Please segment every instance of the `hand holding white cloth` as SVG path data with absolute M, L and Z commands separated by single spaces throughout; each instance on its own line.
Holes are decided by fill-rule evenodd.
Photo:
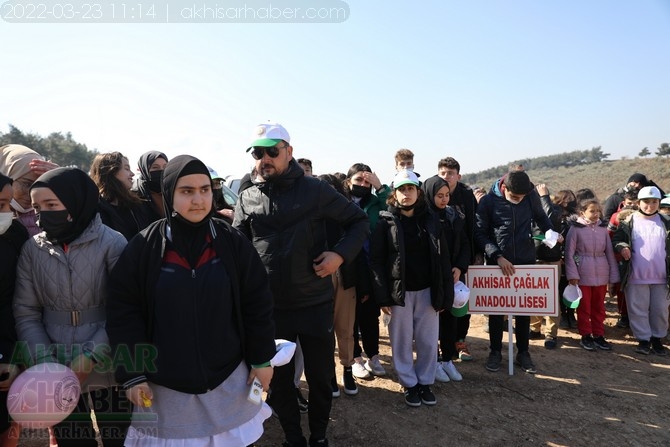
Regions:
M 286 364 L 290 361 L 294 354 L 296 347 L 296 343 L 292 342 L 282 339 L 275 339 L 277 353 L 275 355 L 271 360 L 270 363 L 272 367 L 282 366 Z

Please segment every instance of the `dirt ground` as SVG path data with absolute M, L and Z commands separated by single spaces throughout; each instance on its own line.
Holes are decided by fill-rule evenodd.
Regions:
M 615 346 L 612 352 L 588 352 L 581 348 L 576 330 L 559 330 L 559 347 L 554 350 L 544 349 L 542 340 L 531 340 L 531 354 L 538 371 L 536 375 L 529 375 L 516 368 L 513 376 L 508 375 L 506 341 L 503 350 L 503 368 L 494 374 L 483 368 L 488 352 L 488 334 L 483 331 L 484 316 L 473 315 L 468 340 L 474 361 L 456 363 L 464 378 L 462 382 L 436 383 L 432 388 L 439 402 L 433 407 L 411 408 L 405 405 L 401 389 L 392 366 L 388 335 L 382 326 L 381 357 L 388 373 L 385 377 L 359 382 L 359 394 L 352 397 L 344 395 L 334 400 L 328 432 L 330 446 L 426 446 L 449 445 L 476 446 L 586 446 L 603 445 L 646 446 L 670 446 L 670 357 L 646 356 L 634 353 L 635 342 L 629 329 L 616 328 L 616 305 L 614 300 L 607 302 L 606 338 Z M 277 418 L 269 418 L 265 424 L 266 432 L 255 445 L 259 447 L 280 446 L 284 438 Z M 39 433 L 24 433 L 33 439 L 25 439 L 19 445 L 34 447 L 48 445 L 45 439 L 34 439 Z M 307 415 L 303 415 L 303 429 L 308 436 Z
M 476 446 L 593 446 L 597 445 L 670 446 L 670 357 L 646 356 L 634 353 L 635 342 L 629 329 L 616 328 L 616 301 L 607 302 L 606 338 L 614 345 L 613 351 L 587 352 L 580 347 L 577 330 L 559 330 L 559 347 L 554 350 L 544 349 L 543 340 L 531 340 L 531 354 L 538 371 L 536 375 L 528 375 L 516 367 L 513 377 L 507 371 L 507 342 L 503 350 L 504 365 L 495 374 L 483 368 L 488 352 L 488 334 L 483 331 L 485 317 L 473 314 L 468 341 L 474 361 L 456 363 L 464 378 L 462 382 L 436 383 L 432 388 L 439 402 L 433 407 L 411 408 L 405 405 L 401 389 L 392 366 L 387 332 L 382 327 L 381 357 L 389 375 L 359 383 L 360 394 L 352 397 L 343 395 L 334 400 L 328 434 L 331 446 L 426 446 L 449 445 Z M 272 418 L 266 422 L 266 433 L 256 445 L 260 447 L 277 446 L 284 440 L 277 418 Z M 307 431 L 307 416 L 303 415 L 303 430 Z

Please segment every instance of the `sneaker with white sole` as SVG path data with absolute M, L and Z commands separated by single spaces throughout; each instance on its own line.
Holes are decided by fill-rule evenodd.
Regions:
M 451 381 L 462 381 L 462 375 L 457 371 L 456 367 L 452 361 L 447 361 L 449 362 L 443 362 L 441 363 L 441 367 L 448 376 Z
M 344 394 L 351 396 L 358 394 L 359 391 L 355 380 L 353 376 L 351 367 L 345 367 L 343 371 L 343 376 Z
M 363 379 L 367 379 L 371 378 L 370 372 L 365 368 L 363 359 L 360 357 L 356 357 L 354 363 L 352 366 L 352 373 L 354 377 Z
M 436 373 L 435 380 L 439 382 L 446 383 L 450 381 L 450 379 L 445 370 L 443 369 L 442 362 L 437 362 Z
M 386 371 L 382 365 L 378 355 L 374 355 L 374 356 L 366 361 L 364 366 L 367 371 L 376 376 L 386 376 Z
M 413 407 L 420 407 L 422 402 L 419 390 L 419 386 L 418 384 L 413 387 L 404 389 L 404 394 L 405 402 L 408 406 Z
M 426 405 L 432 406 L 437 404 L 436 398 L 429 385 L 419 385 L 419 395 L 422 403 Z
M 331 380 L 331 386 L 332 396 L 333 398 L 337 398 L 341 395 L 339 387 L 335 376 Z

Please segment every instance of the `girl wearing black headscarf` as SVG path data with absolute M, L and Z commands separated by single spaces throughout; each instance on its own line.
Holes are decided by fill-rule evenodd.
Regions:
M 132 240 L 114 269 L 110 283 L 107 329 L 114 349 L 125 347 L 134 352 L 150 346 L 153 357 L 148 361 L 119 365 L 116 374 L 134 405 L 133 421 L 125 445 L 169 446 L 173 443 L 205 445 L 247 446 L 263 435 L 262 423 L 271 413 L 269 407 L 251 402 L 247 399 L 251 382 L 255 376 L 267 391 L 273 372 L 268 363 L 275 353 L 272 298 L 265 270 L 255 249 L 245 237 L 222 220 L 213 217 L 211 181 L 207 167 L 198 159 L 184 155 L 171 160 L 164 171 L 162 186 L 166 218 L 153 223 Z M 148 420 L 147 412 L 155 416 Z
M 70 366 L 80 380 L 82 392 L 78 406 L 70 417 L 53 427 L 54 435 L 61 447 L 73 445 L 97 446 L 87 401 L 89 393 L 96 411 L 103 408 L 115 417 L 98 416 L 97 421 L 104 445 L 121 446 L 128 422 L 122 393 L 115 385 L 111 371 L 104 367 L 109 351 L 108 339 L 105 330 L 105 308 L 104 291 L 109 274 L 127 242 L 119 233 L 103 225 L 97 212 L 98 190 L 87 174 L 77 168 L 57 168 L 40 176 L 31 187 L 31 200 L 38 214 L 38 224 L 43 231 L 24 245 L 18 262 L 14 309 L 18 339 L 28 351 L 23 354 L 33 363 L 56 362 Z
M 449 249 L 453 282 L 463 281 L 468 267 L 470 256 L 470 251 L 465 230 L 465 216 L 455 209 L 448 206 L 450 195 L 449 182 L 436 175 L 425 180 L 421 186 L 427 203 L 431 210 L 438 216 L 444 232 Z M 443 382 L 462 381 L 462 377 L 451 359 L 458 357 L 456 346 L 457 338 L 457 318 L 466 318 L 466 316 L 455 317 L 450 310 L 440 313 L 439 319 L 439 347 L 442 355 L 438 357 L 436 380 Z
M 161 192 L 161 180 L 163 172 L 168 161 L 167 157 L 164 153 L 157 151 L 150 151 L 142 154 L 138 162 L 138 167 L 141 175 L 135 181 L 135 185 L 133 189 L 145 202 L 146 211 L 151 222 L 155 221 L 161 218 L 165 217 Z

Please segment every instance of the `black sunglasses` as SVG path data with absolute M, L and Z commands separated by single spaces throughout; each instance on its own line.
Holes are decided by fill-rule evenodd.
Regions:
M 253 147 L 251 154 L 254 159 L 258 160 L 262 159 L 266 153 L 270 158 L 275 158 L 279 155 L 279 151 L 288 147 L 288 145 L 284 145 L 282 146 L 275 146 L 267 147 L 257 146 Z

